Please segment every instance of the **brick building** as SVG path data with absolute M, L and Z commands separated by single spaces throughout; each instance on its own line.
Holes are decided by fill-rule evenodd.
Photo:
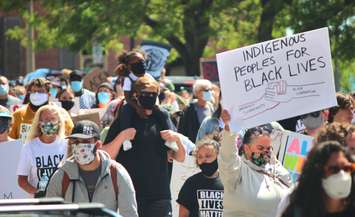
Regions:
M 26 48 L 22 46 L 19 41 L 11 40 L 6 37 L 6 31 L 15 26 L 24 26 L 24 23 L 21 18 L 16 12 L 6 13 L 0 11 L 0 74 L 12 79 L 14 79 L 29 72 L 26 71 Z M 52 68 L 56 69 L 67 68 L 83 68 L 83 63 L 86 59 L 90 59 L 90 57 L 80 55 L 79 52 L 73 52 L 66 48 L 53 48 L 35 52 L 35 68 Z M 110 72 L 113 70 L 117 63 L 117 54 L 112 51 L 108 51 L 104 57 L 104 69 Z M 126 37 L 122 39 L 125 49 L 129 49 L 133 46 L 132 41 Z M 34 3 L 34 11 L 42 13 L 39 3 Z

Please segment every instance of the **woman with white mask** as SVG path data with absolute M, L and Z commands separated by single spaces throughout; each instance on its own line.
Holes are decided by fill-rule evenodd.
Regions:
M 50 105 L 45 105 L 38 110 L 33 120 L 26 144 L 23 147 L 20 156 L 19 164 L 17 169 L 18 181 L 19 186 L 26 192 L 35 196 L 43 195 L 50 176 L 57 168 L 59 164 L 65 157 L 67 150 L 67 141 L 65 138 L 65 131 L 64 120 L 58 107 Z
M 286 217 L 353 217 L 355 212 L 355 198 L 354 171 L 354 163 L 352 163 L 350 157 L 348 157 L 343 147 L 337 141 L 327 141 L 327 142 L 316 144 L 310 152 L 305 163 L 297 186 L 293 192 L 289 197 L 289 203 L 281 216 Z

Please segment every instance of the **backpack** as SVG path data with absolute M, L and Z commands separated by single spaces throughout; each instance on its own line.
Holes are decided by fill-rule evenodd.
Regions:
M 118 200 L 118 192 L 117 175 L 117 168 L 113 165 L 115 164 L 111 164 L 110 167 L 110 174 L 114 190 L 115 194 L 115 198 L 117 202 Z M 67 190 L 70 183 L 70 181 L 74 181 L 72 180 L 70 180 L 69 176 L 64 170 L 64 173 L 62 181 L 62 198 L 64 198 Z M 75 192 L 75 179 L 73 185 L 72 198 L 72 202 L 74 202 Z

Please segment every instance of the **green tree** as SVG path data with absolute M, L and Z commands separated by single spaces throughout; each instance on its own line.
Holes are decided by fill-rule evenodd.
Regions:
M 211 20 L 218 17 L 225 10 L 235 7 L 239 1 L 229 0 L 152 0 L 148 1 L 140 0 L 129 1 L 117 0 L 107 0 L 103 1 L 89 0 L 63 0 L 49 1 L 43 0 L 39 1 L 43 7 L 45 12 L 41 14 L 36 14 L 27 20 L 36 26 L 37 35 L 42 37 L 37 38 L 37 48 L 56 46 L 67 46 L 75 50 L 79 50 L 90 45 L 94 41 L 98 41 L 104 44 L 116 39 L 120 36 L 126 35 L 136 37 L 139 29 L 144 25 L 150 26 L 152 35 L 157 35 L 173 46 L 179 54 L 183 61 L 187 75 L 199 75 L 199 60 L 203 54 L 210 37 L 218 33 L 218 26 L 213 26 Z M 14 9 L 20 9 L 21 14 L 26 16 L 26 11 L 22 3 L 27 2 L 24 0 L 17 0 L 13 1 L 6 1 L 0 7 L 7 10 Z M 19 27 L 8 34 L 15 38 L 25 38 Z
M 310 1 L 294 0 L 290 11 L 291 17 L 289 25 L 297 32 L 306 31 L 323 27 L 329 27 L 332 55 L 334 66 L 336 88 L 338 91 L 346 76 L 347 70 L 344 71 L 344 79 L 342 79 L 342 69 L 352 68 L 350 63 L 355 59 L 355 42 L 354 44 L 355 36 L 355 1 L 349 0 L 314 0 Z M 345 63 L 348 67 L 344 66 Z

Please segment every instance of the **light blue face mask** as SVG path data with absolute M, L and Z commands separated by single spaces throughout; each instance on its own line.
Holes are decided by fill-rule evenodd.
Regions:
M 106 104 L 111 100 L 111 96 L 110 93 L 106 92 L 99 92 L 98 95 L 98 99 L 101 104 Z
M 58 92 L 57 88 L 53 87 L 52 86 L 49 90 L 51 96 L 55 98 L 57 96 Z
M 1 84 L 0 87 L 0 95 L 3 96 L 8 94 L 9 90 L 9 86 L 5 84 Z
M 203 91 L 203 100 L 210 102 L 212 101 L 212 95 L 211 91 Z
M 25 99 L 25 95 L 18 95 L 18 98 L 23 101 Z
M 74 92 L 80 92 L 82 88 L 82 81 L 72 81 L 71 83 L 71 87 Z

